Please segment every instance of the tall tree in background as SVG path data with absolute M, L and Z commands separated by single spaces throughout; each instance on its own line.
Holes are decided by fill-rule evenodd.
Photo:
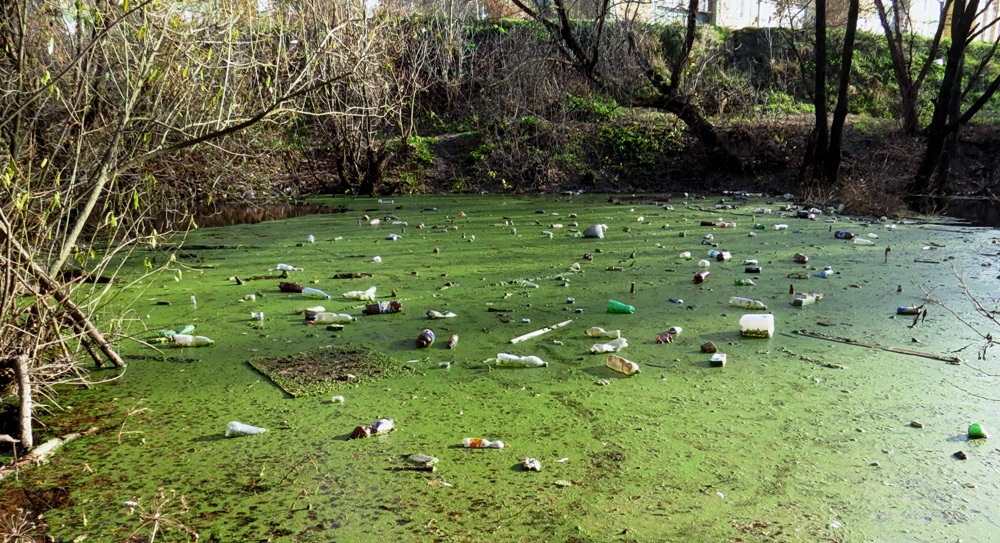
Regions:
M 932 197 L 947 191 L 950 173 L 950 162 L 957 143 L 961 126 L 968 123 L 973 117 L 1000 89 L 1000 73 L 991 81 L 983 92 L 965 112 L 961 111 L 962 102 L 973 86 L 984 74 L 989 62 L 993 58 L 1000 40 L 994 41 L 992 49 L 971 72 L 967 79 L 964 63 L 969 45 L 987 30 L 1000 22 L 1000 18 L 980 21 L 982 15 L 991 7 L 993 0 L 982 2 L 978 0 L 954 0 L 952 5 L 950 35 L 951 43 L 948 50 L 944 76 L 936 98 L 933 116 L 927 130 L 927 140 L 924 155 L 908 191 L 912 198 L 920 200 L 914 203 L 927 207 L 934 201 Z
M 906 134 L 917 135 L 920 129 L 918 110 L 918 100 L 921 87 L 937 56 L 952 0 L 944 0 L 937 28 L 926 56 L 920 66 L 917 75 L 913 75 L 915 57 L 913 53 L 916 36 L 909 27 L 911 23 L 909 10 L 905 2 L 894 0 L 890 1 L 891 13 L 886 9 L 884 0 L 874 0 L 881 25 L 883 29 L 900 95 L 900 112 L 903 122 L 903 129 Z
M 582 40 L 580 27 L 572 22 L 566 0 L 553 0 L 551 4 L 534 1 L 531 8 L 526 0 L 512 0 L 522 11 L 545 27 L 562 55 L 572 63 L 573 67 L 585 76 L 599 92 L 612 94 L 622 103 L 639 106 L 652 107 L 677 116 L 702 144 L 708 157 L 722 168 L 735 171 L 745 168 L 745 162 L 734 153 L 726 140 L 712 123 L 702 112 L 693 96 L 685 90 L 684 77 L 697 32 L 698 0 L 689 0 L 686 13 L 685 33 L 681 48 L 672 59 L 663 57 L 662 64 L 670 67 L 666 78 L 658 65 L 661 59 L 651 58 L 649 44 L 640 43 L 633 30 L 634 26 L 628 17 L 615 21 L 615 25 L 625 25 L 631 60 L 653 90 L 653 94 L 649 99 L 636 102 L 633 92 L 623 90 L 631 84 L 607 76 L 608 67 L 602 64 L 603 56 L 610 45 L 607 32 L 609 19 L 612 15 L 612 0 L 601 0 L 595 9 L 595 16 L 588 21 L 590 28 L 586 41 Z
M 814 102 L 816 114 L 811 148 L 807 148 L 807 164 L 810 168 L 812 179 L 823 179 L 828 183 L 833 184 L 838 180 L 842 159 L 842 143 L 844 126 L 848 112 L 850 78 L 859 11 L 859 0 L 849 0 L 838 85 L 837 101 L 832 121 L 828 129 L 826 83 L 827 44 L 826 33 L 826 0 L 816 0 L 816 10 L 815 83 Z

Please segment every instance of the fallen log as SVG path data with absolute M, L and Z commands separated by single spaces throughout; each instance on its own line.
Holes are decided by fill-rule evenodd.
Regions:
M 72 433 L 49 440 L 30 451 L 28 454 L 19 458 L 7 465 L 0 467 L 0 481 L 13 474 L 17 473 L 22 469 L 31 466 L 35 466 L 42 465 L 48 462 L 52 456 L 66 444 L 80 438 L 97 432 L 98 427 L 92 427 L 83 432 Z

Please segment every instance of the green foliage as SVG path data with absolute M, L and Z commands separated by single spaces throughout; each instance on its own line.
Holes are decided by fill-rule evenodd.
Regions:
M 814 104 L 797 99 L 793 96 L 781 91 L 774 91 L 768 93 L 766 102 L 755 107 L 756 113 L 764 115 L 778 116 L 785 115 L 794 115 L 815 113 Z
M 655 162 L 662 148 L 661 142 L 634 122 L 627 124 L 607 124 L 600 127 L 598 134 L 600 142 L 606 152 L 605 159 L 623 168 L 629 164 L 649 166 Z
M 622 110 L 617 102 L 613 99 L 600 94 L 594 94 L 587 96 L 580 96 L 570 93 L 566 93 L 565 98 L 565 105 L 566 109 L 577 114 L 581 121 L 602 122 L 611 120 L 620 114 Z

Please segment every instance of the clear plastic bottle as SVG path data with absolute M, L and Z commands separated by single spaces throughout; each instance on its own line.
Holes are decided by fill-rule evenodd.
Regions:
M 756 310 L 767 310 L 767 306 L 761 301 L 740 297 L 734 297 L 736 296 L 730 298 L 729 303 L 730 306 Z
M 548 363 L 536 356 L 521 356 L 505 353 L 499 353 L 496 358 L 497 359 L 496 366 L 501 367 L 523 367 L 527 368 L 536 367 L 543 367 L 548 366 Z
M 301 290 L 302 294 L 310 297 L 326 299 L 330 299 L 332 297 L 321 290 L 309 287 L 305 287 Z
M 351 299 L 373 301 L 375 300 L 375 295 L 377 287 L 373 286 L 364 291 L 357 290 L 353 291 L 349 291 L 342 294 L 343 298 Z
M 607 343 L 601 344 L 594 344 L 589 351 L 594 354 L 617 352 L 627 347 L 628 343 L 626 339 L 621 337 Z
M 307 312 L 305 316 L 306 323 L 314 324 L 344 324 L 352 322 L 354 319 L 350 314 L 340 314 L 332 312 L 319 312 L 317 313 Z
M 609 355 L 606 360 L 606 366 L 625 375 L 633 375 L 640 372 L 640 368 L 637 364 L 617 355 Z
M 621 337 L 621 330 L 616 329 L 616 330 L 607 331 L 600 327 L 591 327 L 586 330 L 586 335 L 590 337 L 595 337 L 616 339 Z
M 283 263 L 279 263 L 276 267 L 277 270 L 286 271 L 303 271 L 303 268 L 297 267 Z

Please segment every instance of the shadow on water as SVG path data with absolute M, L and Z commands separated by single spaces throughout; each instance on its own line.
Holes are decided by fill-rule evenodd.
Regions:
M 942 199 L 942 208 L 943 214 L 950 218 L 962 220 L 970 226 L 989 227 L 1000 227 L 1000 200 L 994 198 L 953 196 Z
M 193 215 L 194 222 L 200 227 L 218 227 L 242 224 L 256 224 L 266 221 L 287 219 L 309 215 L 345 213 L 349 209 L 343 206 L 332 206 L 315 203 L 288 203 L 244 204 L 228 203 L 208 206 L 200 206 L 195 209 Z M 187 217 L 179 213 L 164 212 L 156 220 L 156 228 L 161 231 L 173 228 L 182 228 L 186 226 Z

